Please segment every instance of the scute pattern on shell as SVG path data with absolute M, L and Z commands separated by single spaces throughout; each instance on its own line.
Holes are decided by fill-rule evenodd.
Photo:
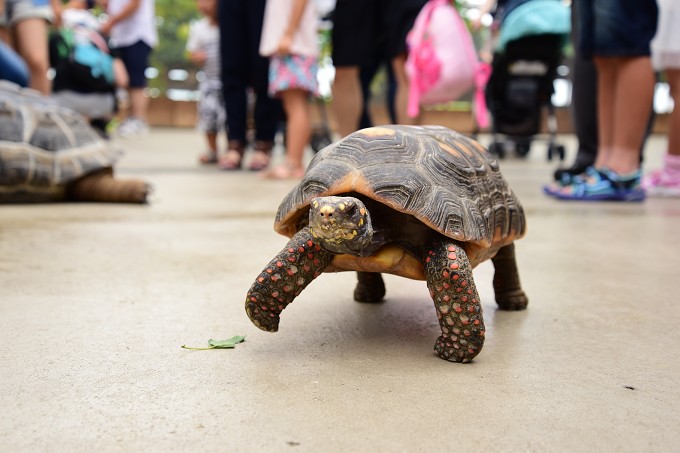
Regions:
M 327 147 L 314 157 L 302 181 L 287 196 L 280 205 L 275 222 L 275 230 L 290 237 L 297 231 L 298 220 L 307 213 L 311 198 L 353 192 L 359 193 L 389 206 L 394 209 L 414 216 L 432 228 L 451 238 L 485 247 L 497 246 L 511 242 L 525 234 L 524 210 L 500 173 L 497 160 L 475 141 L 444 127 L 384 126 L 357 131 L 344 139 Z
M 15 201 L 20 198 L 24 201 L 41 201 L 61 198 L 65 185 L 85 175 L 104 169 L 110 169 L 121 153 L 99 137 L 82 116 L 75 112 L 60 106 L 51 100 L 31 90 L 21 88 L 8 82 L 0 81 L 0 201 Z

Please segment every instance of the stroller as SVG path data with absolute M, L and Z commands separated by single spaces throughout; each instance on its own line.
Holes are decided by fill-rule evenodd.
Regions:
M 532 140 L 541 130 L 543 107 L 547 107 L 547 128 L 549 134 L 547 156 L 550 161 L 556 155 L 563 161 L 565 153 L 565 147 L 556 143 L 557 123 L 551 97 L 554 91 L 553 82 L 556 76 L 557 68 L 562 58 L 562 49 L 570 30 L 570 17 L 568 8 L 559 0 L 516 0 L 508 2 L 500 26 L 500 32 L 492 63 L 492 72 L 486 87 L 486 100 L 492 119 L 492 142 L 488 149 L 500 158 L 506 156 L 506 143 L 500 142 L 497 135 L 502 134 L 514 144 L 516 154 L 524 158 L 530 151 Z

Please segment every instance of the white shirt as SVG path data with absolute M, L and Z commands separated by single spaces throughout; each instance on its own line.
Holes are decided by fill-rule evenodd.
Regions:
M 259 53 L 264 56 L 271 56 L 277 49 L 278 43 L 286 30 L 292 13 L 293 0 L 267 0 L 266 4 Z M 308 0 L 297 30 L 292 38 L 291 53 L 303 56 L 317 57 L 319 53 L 319 48 L 317 31 L 318 25 L 318 17 L 314 1 Z
M 139 41 L 142 41 L 151 47 L 155 47 L 158 41 L 158 37 L 155 22 L 155 9 L 154 0 L 141 0 L 138 8 L 132 15 L 113 26 L 111 30 L 111 40 L 114 47 L 126 47 L 134 44 Z M 117 15 L 126 7 L 130 0 L 109 0 L 107 13 L 111 16 Z
M 203 18 L 191 24 L 186 47 L 187 51 L 191 52 L 202 51 L 206 52 L 206 60 L 202 68 L 207 80 L 220 80 L 220 34 L 219 27 L 210 23 L 209 18 Z

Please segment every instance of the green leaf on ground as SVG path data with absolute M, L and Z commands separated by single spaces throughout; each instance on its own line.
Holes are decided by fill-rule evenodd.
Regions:
M 209 347 L 195 348 L 197 347 L 189 347 L 185 345 L 182 345 L 181 348 L 193 350 L 199 350 L 222 349 L 230 349 L 235 348 L 235 346 L 245 340 L 245 336 L 235 336 L 225 340 L 219 340 L 209 339 L 208 341 Z

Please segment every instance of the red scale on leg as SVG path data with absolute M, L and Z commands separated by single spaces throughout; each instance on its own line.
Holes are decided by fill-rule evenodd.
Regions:
M 332 258 L 332 254 L 323 251 L 319 245 L 314 243 L 308 228 L 305 228 L 293 236 L 286 247 L 268 264 L 252 286 L 246 298 L 246 311 L 253 323 L 264 330 L 273 331 L 278 330 L 279 316 L 283 309 L 315 278 L 327 267 Z M 314 248 L 316 253 L 309 252 L 309 248 Z
M 443 335 L 435 342 L 435 349 L 439 356 L 447 360 L 459 362 L 467 362 L 473 359 L 480 351 L 483 345 L 484 335 L 484 327 L 480 305 L 476 296 L 476 290 L 472 277 L 472 270 L 464 250 L 456 244 L 442 243 L 438 246 L 428 251 L 424 259 L 426 275 L 431 294 L 434 300 Z M 451 331 L 454 335 L 448 336 Z

